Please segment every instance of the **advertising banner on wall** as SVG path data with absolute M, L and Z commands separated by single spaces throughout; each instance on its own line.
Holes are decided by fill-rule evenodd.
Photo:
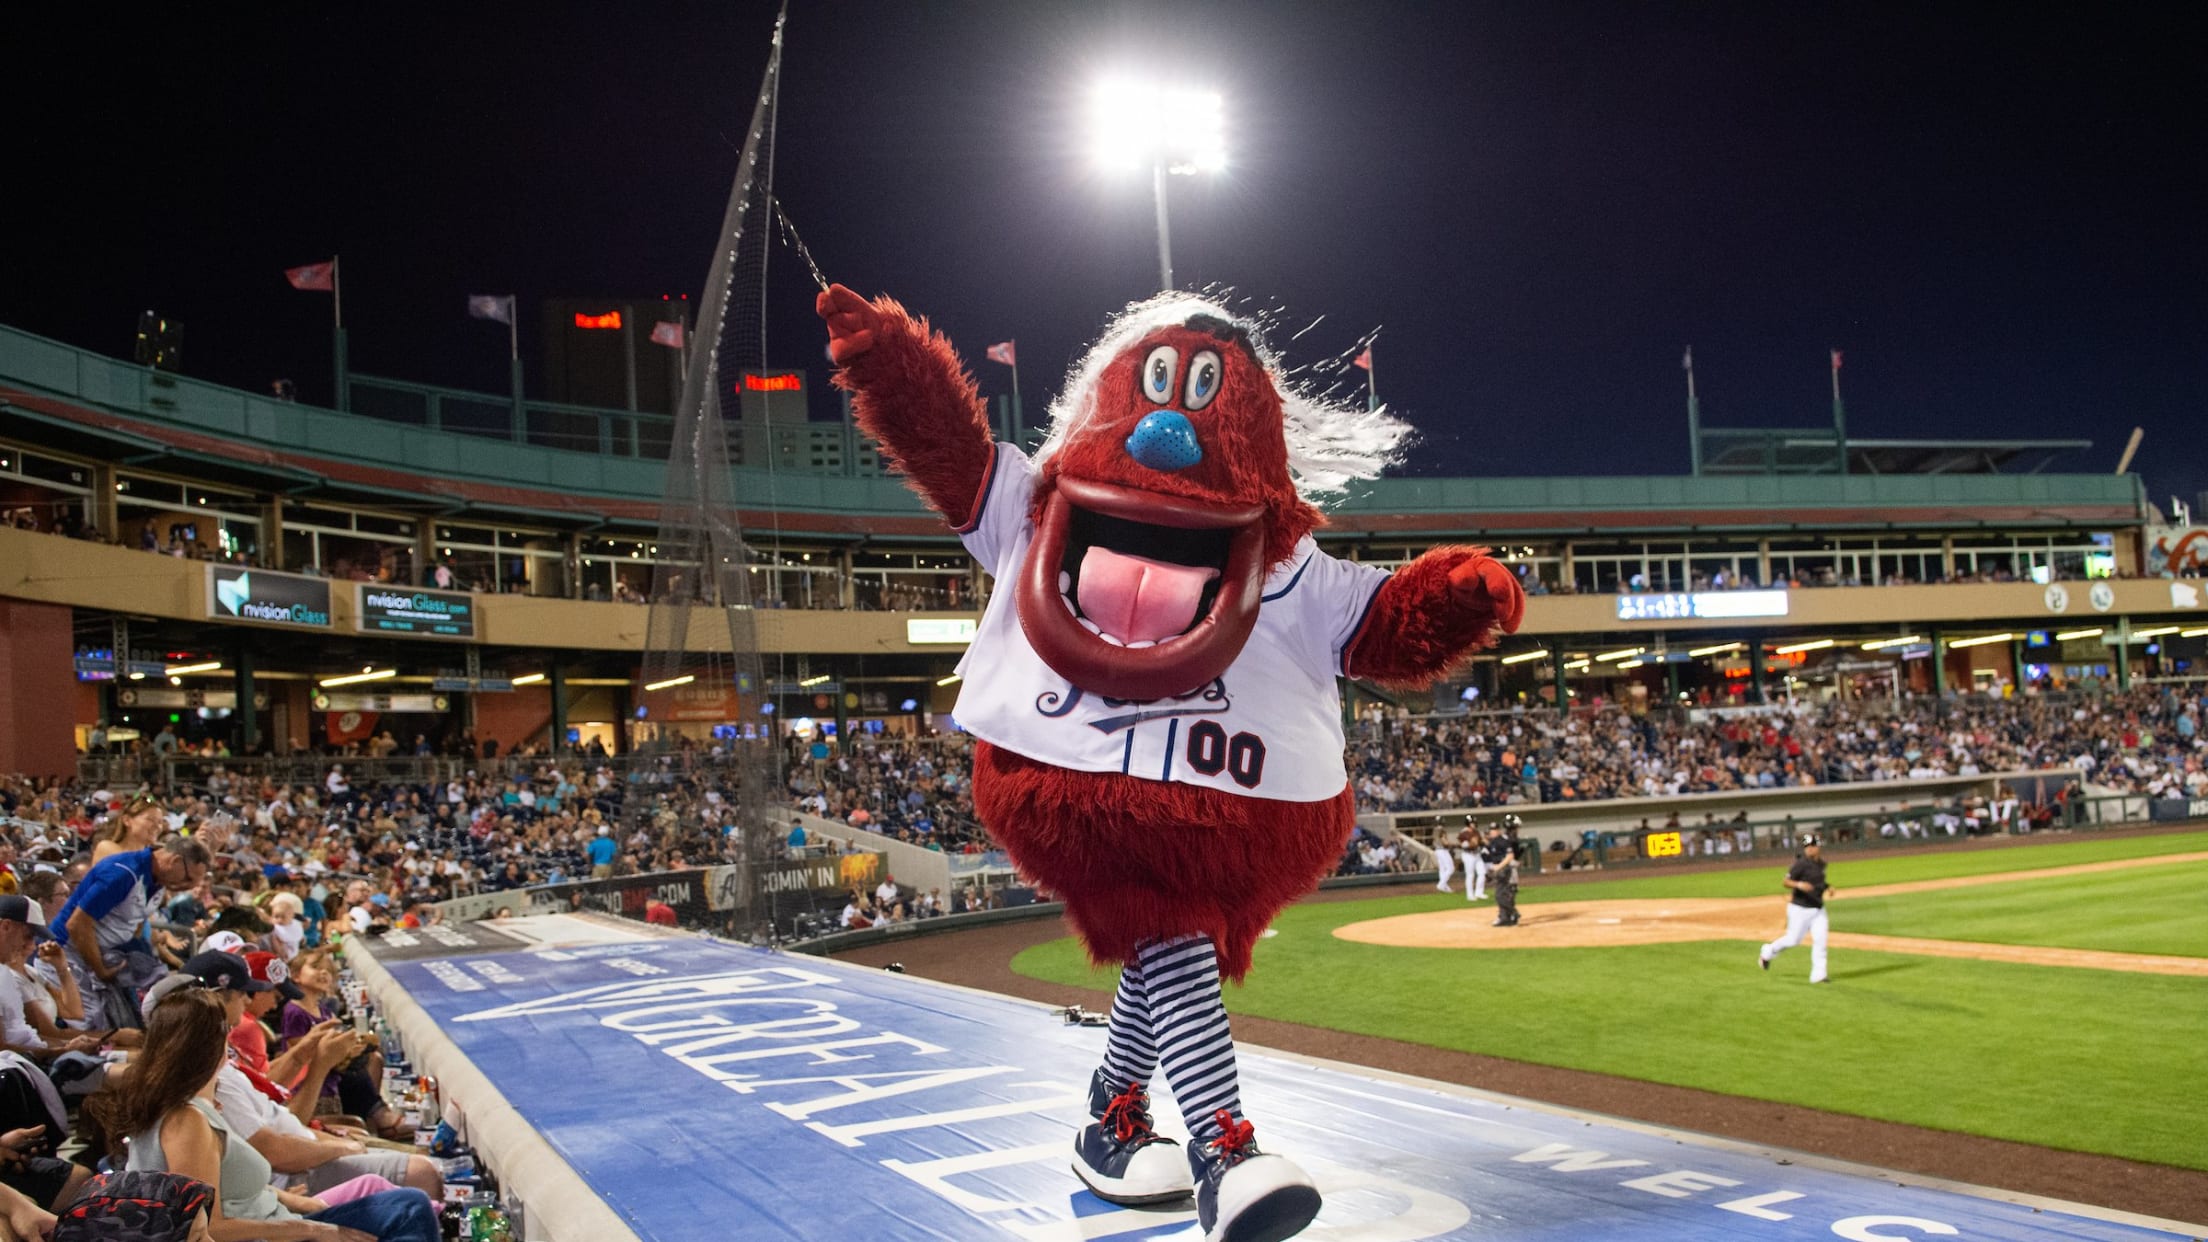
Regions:
M 2208 526 L 2149 526 L 2146 532 L 2146 572 L 2150 574 L 2193 578 L 2208 576 Z
M 206 567 L 206 615 L 216 619 L 328 629 L 331 625 L 331 587 L 327 579 L 242 567 L 211 564 Z
M 366 632 L 460 639 L 473 639 L 476 635 L 476 612 L 472 595 L 462 592 L 399 589 L 375 584 L 357 583 L 356 629 Z

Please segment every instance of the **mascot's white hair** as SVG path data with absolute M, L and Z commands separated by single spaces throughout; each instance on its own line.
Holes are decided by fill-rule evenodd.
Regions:
M 1213 301 L 1183 293 L 1167 292 L 1133 304 L 1112 319 L 1095 345 L 1070 370 L 1063 389 L 1050 406 L 1051 429 L 1035 460 L 1045 462 L 1092 413 L 1104 369 L 1113 358 L 1156 329 L 1184 324 L 1199 316 L 1231 322 L 1245 334 L 1249 347 L 1282 399 L 1289 472 L 1300 496 L 1312 503 L 1356 480 L 1377 477 L 1396 457 L 1413 428 L 1383 409 L 1369 410 L 1350 402 L 1330 401 L 1290 378 L 1280 359 L 1264 342 L 1259 325 Z

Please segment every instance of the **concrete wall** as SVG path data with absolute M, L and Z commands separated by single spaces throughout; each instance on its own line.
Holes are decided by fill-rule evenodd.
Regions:
M 952 889 L 949 861 L 944 854 L 807 813 L 793 812 L 792 817 L 803 821 L 809 837 L 854 842 L 863 849 L 883 853 L 889 874 L 903 887 L 923 892 L 939 888 L 947 901 Z

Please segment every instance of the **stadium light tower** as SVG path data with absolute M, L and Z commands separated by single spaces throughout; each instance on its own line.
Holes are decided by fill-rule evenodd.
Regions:
M 1091 134 L 1096 161 L 1105 169 L 1124 172 L 1150 165 L 1158 236 L 1161 289 L 1173 289 L 1167 176 L 1222 172 L 1227 161 L 1223 129 L 1223 101 L 1216 92 L 1113 77 L 1098 83 L 1092 92 L 1090 107 Z

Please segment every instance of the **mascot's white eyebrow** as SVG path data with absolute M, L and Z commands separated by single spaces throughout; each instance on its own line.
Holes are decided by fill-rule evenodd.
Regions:
M 1337 401 L 1286 379 L 1286 369 L 1253 328 L 1247 331 L 1247 346 L 1274 383 L 1282 401 L 1289 471 L 1300 495 L 1308 502 L 1342 490 L 1353 480 L 1377 477 L 1396 457 L 1413 428 L 1384 409 L 1370 410 L 1349 401 Z M 1045 462 L 1091 414 L 1104 369 L 1122 351 L 1155 329 L 1183 324 L 1193 317 L 1205 316 L 1245 325 L 1248 321 L 1215 302 L 1170 291 L 1133 304 L 1112 319 L 1092 349 L 1072 366 L 1063 389 L 1050 406 L 1051 429 L 1035 460 Z

